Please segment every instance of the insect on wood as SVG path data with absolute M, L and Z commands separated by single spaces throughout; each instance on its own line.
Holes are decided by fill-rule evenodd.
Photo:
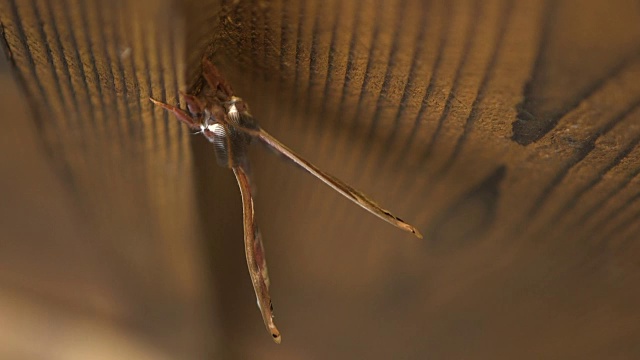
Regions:
M 344 196 L 383 220 L 422 239 L 422 236 L 418 230 L 381 207 L 362 193 L 333 176 L 322 171 L 314 165 L 300 157 L 261 128 L 250 113 L 247 103 L 235 95 L 231 87 L 211 62 L 205 59 L 202 64 L 202 74 L 209 86 L 196 95 L 182 94 L 187 106 L 187 111 L 174 106 L 151 99 L 153 103 L 171 112 L 190 128 L 201 133 L 213 144 L 218 165 L 233 169 L 240 189 L 243 208 L 244 242 L 247 264 L 259 307 L 266 327 L 276 343 L 281 343 L 281 335 L 274 322 L 273 310 L 269 290 L 270 284 L 261 234 L 255 221 L 255 216 L 247 153 L 247 146 L 255 139 L 298 165 Z

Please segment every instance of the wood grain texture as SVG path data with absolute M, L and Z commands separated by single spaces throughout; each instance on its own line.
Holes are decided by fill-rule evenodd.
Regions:
M 7 335 L 19 327 L 24 333 L 3 348 L 16 359 L 31 355 L 43 358 L 71 358 L 94 352 L 109 358 L 201 357 L 216 348 L 212 338 L 210 289 L 195 220 L 188 133 L 149 103 L 148 96 L 177 100 L 177 89 L 185 83 L 181 22 L 173 19 L 170 2 L 139 3 L 96 1 L 1 1 L 0 12 L 4 38 L 17 85 L 12 83 L 6 68 L 3 85 L 12 88 L 14 99 L 21 88 L 22 111 L 11 111 L 12 105 L 3 106 L 3 124 L 15 128 L 17 138 L 5 147 L 8 161 L 2 171 L 9 173 L 24 162 L 38 161 L 39 167 L 15 181 L 23 200 L 15 193 L 15 205 L 38 217 L 10 215 L 5 224 L 14 230 L 2 254 L 2 285 L 9 292 L 7 314 L 14 322 L 5 324 Z M 31 143 L 25 139 L 36 137 L 32 157 L 9 156 Z M 92 340 L 71 347 L 80 335 Z M 2 188 L 7 193 L 15 192 L 12 186 Z M 44 195 L 30 189 L 43 187 Z M 44 324 L 36 319 L 45 315 Z M 45 172 L 46 178 L 34 175 Z
M 153 6 L 88 2 L 2 1 L 0 10 L 4 37 L 31 113 L 22 112 L 34 144 L 49 153 L 50 174 L 67 192 L 60 196 L 86 217 L 86 232 L 109 251 L 102 259 L 122 281 L 118 288 L 104 287 L 102 294 L 116 295 L 133 310 L 113 315 L 160 344 L 169 358 L 189 347 L 193 359 L 216 349 L 218 358 L 335 358 L 342 359 L 435 358 L 636 358 L 639 354 L 640 208 L 640 5 L 637 1 L 516 1 L 510 0 L 206 1 L 154 2 Z M 259 148 L 251 154 L 257 186 L 256 213 L 267 248 L 273 303 L 284 343 L 276 348 L 264 334 L 243 259 L 240 197 L 230 171 L 216 167 L 211 148 L 146 101 L 148 95 L 178 103 L 176 90 L 199 87 L 198 64 L 203 53 L 213 58 L 264 128 L 301 155 L 367 193 L 404 219 L 417 225 L 426 238 L 422 243 L 377 221 L 310 178 Z M 15 269 L 3 272 L 3 282 L 16 284 Z M 167 332 L 178 325 L 184 329 L 167 345 Z M 31 264 L 32 253 L 16 253 L 10 257 Z M 65 299 L 72 310 L 81 300 Z

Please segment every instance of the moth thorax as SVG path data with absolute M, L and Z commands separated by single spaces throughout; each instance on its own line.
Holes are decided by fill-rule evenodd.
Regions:
M 235 126 L 241 125 L 240 124 L 240 114 L 237 107 L 235 103 L 231 102 L 227 107 L 227 112 L 228 118 L 231 124 Z
M 232 96 L 229 101 L 225 104 L 227 115 L 230 120 L 234 125 L 238 125 L 246 127 L 246 124 L 243 123 L 243 118 L 250 116 L 247 105 L 240 97 Z

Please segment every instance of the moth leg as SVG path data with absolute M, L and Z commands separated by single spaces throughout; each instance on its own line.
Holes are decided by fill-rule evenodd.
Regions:
M 187 104 L 187 107 L 192 116 L 196 116 L 201 114 L 202 110 L 205 106 L 197 97 L 181 92 L 180 93 L 181 95 Z
M 188 125 L 191 129 L 198 130 L 200 129 L 200 125 L 188 114 L 183 110 L 177 107 L 158 101 L 152 98 L 149 99 L 155 104 L 173 113 L 177 118 L 179 120 Z
M 233 96 L 233 92 L 232 88 L 220 73 L 216 66 L 209 60 L 203 57 L 202 63 L 203 75 L 209 85 L 214 92 L 218 95 L 218 90 L 222 92 L 222 97 L 218 96 L 221 101 L 226 101 Z
M 247 173 L 242 165 L 237 165 L 232 167 L 240 189 L 242 199 L 245 248 L 246 259 L 250 275 L 256 296 L 258 306 L 261 312 L 266 329 L 271 335 L 274 341 L 279 344 L 281 341 L 281 335 L 274 323 L 273 310 L 269 290 L 270 283 L 266 263 L 264 249 L 260 232 L 255 221 L 255 217 L 253 199 L 251 191 L 251 185 Z

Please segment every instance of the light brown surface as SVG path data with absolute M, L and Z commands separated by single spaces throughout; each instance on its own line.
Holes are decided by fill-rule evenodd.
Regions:
M 147 357 L 264 359 L 515 358 L 634 358 L 640 356 L 640 267 L 640 145 L 640 6 L 637 1 L 395 1 L 227 2 L 190 1 L 135 7 L 101 2 L 27 3 L 0 1 L 0 18 L 16 69 L 11 72 L 25 89 L 11 88 L 8 66 L 3 72 L 2 119 L 10 131 L 3 132 L 3 198 L 11 199 L 2 219 L 7 235 L 0 261 L 1 308 L 13 322 L 0 326 L 3 352 L 30 350 L 23 337 L 41 336 L 47 344 L 69 344 L 52 335 L 64 328 L 74 335 L 87 321 L 100 334 L 63 349 L 126 349 L 102 344 L 118 334 Z M 202 53 L 211 54 L 264 128 L 308 159 L 364 191 L 422 231 L 426 239 L 420 242 L 375 219 L 305 174 L 258 147 L 251 153 L 258 190 L 256 205 L 268 257 L 275 311 L 284 342 L 277 347 L 263 330 L 243 258 L 240 197 L 231 172 L 217 167 L 210 146 L 145 101 L 149 95 L 175 103 L 177 89 L 192 86 Z M 56 331 L 29 316 L 21 316 L 26 307 L 30 314 L 49 313 Z M 44 331 L 9 337 L 30 326 Z

